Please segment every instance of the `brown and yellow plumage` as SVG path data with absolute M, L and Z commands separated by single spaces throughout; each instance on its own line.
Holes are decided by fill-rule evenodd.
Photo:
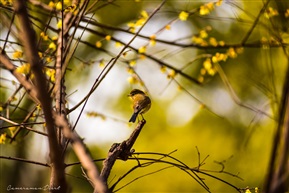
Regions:
M 149 97 L 142 91 L 138 89 L 133 89 L 128 96 L 130 96 L 132 98 L 133 104 L 134 113 L 133 114 L 129 121 L 130 122 L 135 122 L 136 119 L 139 114 L 141 114 L 141 115 L 149 110 L 151 106 L 151 101 Z

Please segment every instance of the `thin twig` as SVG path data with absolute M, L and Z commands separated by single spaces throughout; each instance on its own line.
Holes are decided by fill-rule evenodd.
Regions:
M 43 163 L 35 161 L 25 159 L 21 158 L 12 157 L 8 156 L 4 156 L 0 155 L 0 159 L 4 159 L 18 161 L 25 163 L 29 163 L 34 165 L 38 165 L 47 167 L 51 167 L 49 164 L 45 163 Z
M 4 118 L 6 117 L 0 116 L 0 120 L 2 120 L 11 124 L 15 126 L 18 126 L 25 129 L 39 134 L 45 136 L 47 136 L 47 134 L 43 132 L 39 131 L 36 130 L 30 127 L 26 126 L 26 124 L 20 123 L 21 124 L 12 121 L 8 119 Z M 28 123 L 32 125 L 39 124 L 44 124 L 42 123 Z M 16 137 L 12 137 L 12 139 L 14 138 Z

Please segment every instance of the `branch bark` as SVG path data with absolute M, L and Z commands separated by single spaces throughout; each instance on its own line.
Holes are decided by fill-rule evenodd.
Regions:
M 282 96 L 280 104 L 280 108 L 279 119 L 277 129 L 274 138 L 273 143 L 273 147 L 271 155 L 271 159 L 269 165 L 269 170 L 267 176 L 267 180 L 264 187 L 264 193 L 284 193 L 288 191 L 289 187 L 289 150 L 288 152 L 289 146 L 289 57 L 288 48 L 284 47 L 284 52 L 287 57 L 287 70 L 283 87 Z
M 50 153 L 49 153 L 51 164 L 50 192 L 56 192 L 59 186 L 62 192 L 67 192 L 67 186 L 65 178 L 64 168 L 64 163 L 56 136 L 54 121 L 52 114 L 52 107 L 51 103 L 52 101 L 48 93 L 48 87 L 45 76 L 43 72 L 43 64 L 40 59 L 38 55 L 37 44 L 36 39 L 36 34 L 29 19 L 28 13 L 26 7 L 26 1 L 22 0 L 15 0 L 13 3 L 15 13 L 19 21 L 20 38 L 23 44 L 24 48 L 24 52 L 31 67 L 31 70 L 34 75 L 34 82 L 36 90 L 36 95 L 40 103 L 44 113 L 47 129 L 49 144 Z
M 13 75 L 25 89 L 33 101 L 37 104 L 39 104 L 40 103 L 37 97 L 37 93 L 34 85 L 25 78 L 26 77 L 16 71 L 16 69 L 12 62 L 11 63 L 10 59 L 6 54 L 2 48 L 0 48 L 0 62 L 1 66 L 3 65 L 5 69 L 6 69 L 12 73 L 10 74 L 14 74 Z
M 106 193 L 107 191 L 107 187 L 100 176 L 97 168 L 94 162 L 85 145 L 81 139 L 76 132 L 72 130 L 66 119 L 62 114 L 62 116 L 56 115 L 56 123 L 58 127 L 62 129 L 63 133 L 64 136 L 69 140 L 71 144 L 73 149 L 81 163 L 81 164 L 86 171 L 89 178 L 94 187 L 94 192 L 101 193 Z
M 113 167 L 116 160 L 117 159 L 119 158 L 123 160 L 127 160 L 129 156 L 130 156 L 132 152 L 132 148 L 142 129 L 146 122 L 147 121 L 143 120 L 141 121 L 140 121 L 135 129 L 129 138 L 121 143 L 120 144 L 118 143 L 113 144 L 109 151 L 108 156 L 104 161 L 103 163 L 103 167 L 100 175 L 104 182 L 107 183 L 108 178 L 111 171 Z

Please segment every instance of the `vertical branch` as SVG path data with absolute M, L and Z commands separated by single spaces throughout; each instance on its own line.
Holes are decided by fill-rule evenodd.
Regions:
M 38 55 L 36 38 L 36 34 L 33 28 L 29 19 L 28 14 L 24 0 L 15 0 L 13 3 L 15 12 L 19 22 L 20 35 L 19 35 L 24 46 L 24 52 L 31 67 L 32 72 L 34 75 L 34 83 L 36 86 L 36 95 L 39 100 L 43 110 L 46 122 L 49 143 L 51 167 L 51 175 L 50 182 L 51 192 L 55 192 L 57 187 L 61 188 L 62 192 L 67 192 L 67 187 L 65 179 L 63 158 L 62 160 L 61 156 L 61 152 L 58 145 L 56 135 L 53 116 L 52 115 L 52 110 L 51 99 L 47 91 L 48 87 L 45 76 L 43 73 L 43 64 L 40 59 Z
M 55 104 L 56 112 L 60 115 L 68 116 L 65 105 L 66 103 L 65 99 L 66 95 L 65 78 L 64 80 L 67 65 L 71 57 L 68 57 L 69 50 L 75 33 L 69 35 L 68 33 L 74 25 L 76 32 L 77 26 L 75 23 L 76 19 L 80 21 L 83 15 L 84 11 L 86 7 L 90 0 L 86 0 L 81 7 L 81 13 L 76 15 L 71 12 L 66 12 L 62 1 L 63 10 L 61 12 L 62 26 L 59 32 L 57 44 L 56 58 L 55 69 L 55 85 L 54 89 L 55 99 Z M 61 130 L 57 127 L 57 133 L 58 141 L 61 146 L 63 153 L 65 150 L 66 142 L 64 138 Z M 75 0 L 71 3 L 74 5 L 79 5 L 80 1 L 79 0 Z
M 284 47 L 284 52 L 287 57 L 287 69 L 284 82 L 282 94 L 282 98 L 280 104 L 280 109 L 278 125 L 275 136 L 273 142 L 273 146 L 271 155 L 271 159 L 269 165 L 269 170 L 267 176 L 267 180 L 265 184 L 264 191 L 266 193 L 284 193 L 288 191 L 289 183 L 288 185 L 289 175 L 289 150 L 288 152 L 289 146 L 289 58 L 288 51 Z
M 68 28 L 70 22 L 72 17 L 73 17 L 72 13 L 68 12 L 66 13 L 64 18 L 64 10 L 63 10 L 59 13 L 61 13 L 62 26 L 58 34 L 57 47 L 56 53 L 55 74 L 55 85 L 54 89 L 55 101 L 55 105 L 56 113 L 60 115 L 62 114 L 65 116 L 67 115 L 65 105 L 65 95 L 64 76 L 61 75 L 65 73 L 63 72 L 62 71 L 62 67 L 63 61 L 65 57 L 63 52 L 67 45 L 67 40 L 68 36 L 67 33 L 69 29 Z M 57 136 L 58 142 L 60 145 L 61 149 L 64 147 L 65 143 L 63 136 L 61 132 L 62 132 L 58 127 L 57 130 Z M 62 7 L 64 7 L 63 4 L 63 0 L 62 3 Z

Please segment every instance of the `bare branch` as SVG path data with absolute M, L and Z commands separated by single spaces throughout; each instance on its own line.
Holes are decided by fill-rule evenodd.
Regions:
M 288 191 L 289 169 L 289 150 L 288 152 L 289 146 L 289 53 L 288 48 L 284 48 L 284 53 L 287 58 L 287 65 L 286 76 L 284 82 L 282 93 L 282 97 L 280 103 L 279 112 L 279 116 L 278 125 L 273 140 L 273 144 L 269 166 L 266 182 L 264 186 L 264 193 L 284 193 Z
M 21 158 L 17 158 L 13 157 L 5 156 L 0 155 L 0 159 L 4 159 L 18 161 L 25 163 L 29 163 L 31 164 L 38 165 L 46 167 L 50 167 L 50 165 L 46 163 L 43 163 L 35 161 L 25 159 Z
M 143 120 L 141 121 L 140 121 L 135 129 L 129 138 L 129 139 L 126 140 L 119 144 L 113 144 L 110 150 L 109 149 L 108 157 L 104 160 L 103 165 L 103 167 L 100 175 L 105 182 L 107 182 L 107 180 L 114 164 L 117 158 L 119 158 L 123 160 L 127 160 L 130 155 L 131 155 L 132 151 L 131 149 L 146 122 L 147 121 Z
M 37 133 L 41 135 L 47 136 L 47 134 L 36 130 L 32 128 L 27 126 L 24 124 L 19 124 L 10 120 L 5 118 L 6 117 L 0 116 L 0 120 L 2 120 L 11 124 L 15 126 L 20 126 L 20 127 L 33 132 Z M 37 123 L 30 123 L 34 125 Z M 42 122 L 41 124 L 43 124 Z
M 5 69 L 9 70 L 20 83 L 26 90 L 29 95 L 33 101 L 37 104 L 39 104 L 40 103 L 38 99 L 37 93 L 34 85 L 26 79 L 26 77 L 21 74 L 17 72 L 15 67 L 12 63 L 11 61 L 2 48 L 0 48 L 0 62 L 1 66 L 3 65 Z
M 51 169 L 52 175 L 51 173 L 50 186 L 53 187 L 61 187 L 62 192 L 67 192 L 67 187 L 65 179 L 64 166 L 63 159 L 61 156 L 61 152 L 58 145 L 56 135 L 54 124 L 54 120 L 52 116 L 52 112 L 51 99 L 48 93 L 48 88 L 45 77 L 42 70 L 43 68 L 43 64 L 40 59 L 38 54 L 36 38 L 36 34 L 32 27 L 26 8 L 25 1 L 23 0 L 15 0 L 13 4 L 16 15 L 19 21 L 20 29 L 20 37 L 22 42 L 24 46 L 24 52 L 27 58 L 27 61 L 30 63 L 32 72 L 34 74 L 35 78 L 34 82 L 36 86 L 36 94 L 41 104 L 44 114 L 46 122 L 49 143 L 50 153 L 50 157 L 52 165 Z M 50 191 L 54 192 L 57 190 L 52 190 Z
M 74 130 L 73 132 L 72 130 L 66 119 L 62 116 L 56 115 L 56 123 L 58 127 L 62 128 L 63 133 L 66 138 L 70 140 L 73 149 L 81 163 L 81 164 L 86 171 L 87 171 L 87 175 L 94 186 L 95 191 L 99 193 L 106 193 L 107 189 L 106 185 L 103 181 L 99 174 L 98 170 L 91 157 L 88 151 L 83 142 Z

